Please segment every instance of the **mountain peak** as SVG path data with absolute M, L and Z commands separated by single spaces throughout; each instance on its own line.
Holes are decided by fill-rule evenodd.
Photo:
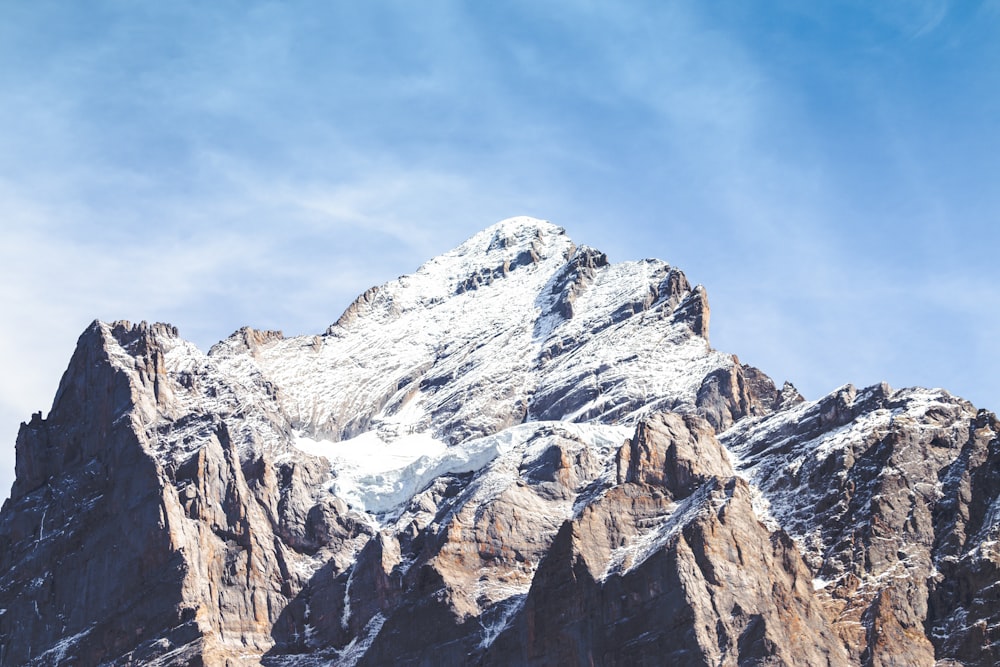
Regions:
M 564 246 L 572 243 L 566 234 L 565 229 L 550 222 L 526 216 L 516 216 L 498 222 L 477 233 L 455 250 L 463 254 L 467 251 L 489 253 L 503 250 L 514 251 L 521 251 L 533 248 L 542 248 L 554 246 Z
M 516 269 L 552 259 L 561 262 L 566 261 L 573 253 L 576 247 L 563 228 L 549 222 L 525 216 L 508 218 L 493 225 L 474 235 L 452 250 L 424 264 L 417 273 L 441 281 L 449 287 L 461 292 L 491 277 L 505 276 Z
M 255 361 L 278 387 L 290 413 L 303 416 L 292 423 L 308 438 L 341 442 L 375 430 L 385 442 L 426 431 L 452 444 L 486 436 L 522 421 L 566 420 L 634 423 L 642 415 L 665 406 L 694 411 L 706 375 L 734 367 L 731 356 L 711 350 L 707 340 L 708 310 L 703 291 L 693 289 L 681 271 L 657 260 L 611 264 L 602 252 L 586 246 L 577 247 L 560 226 L 523 216 L 498 222 L 409 274 L 364 292 L 345 312 L 319 344 L 310 337 L 262 348 Z M 315 357 L 298 359 L 299 349 L 313 349 Z M 327 390 L 317 397 L 315 387 L 323 385 Z M 377 355 L 370 349 L 377 340 Z
M 455 248 L 426 262 L 413 273 L 371 288 L 357 298 L 326 333 L 335 334 L 359 320 L 366 322 L 383 322 L 395 319 L 404 313 L 432 308 L 462 293 L 471 292 L 505 278 L 509 292 L 528 294 L 540 275 L 535 269 L 544 264 L 543 273 L 549 273 L 569 259 L 577 248 L 563 229 L 549 222 L 523 216 L 503 220 L 474 235 Z M 511 283 L 510 276 L 517 278 Z

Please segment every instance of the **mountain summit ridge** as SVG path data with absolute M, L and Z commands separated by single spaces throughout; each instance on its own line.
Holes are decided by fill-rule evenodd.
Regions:
M 601 251 L 574 244 L 560 226 L 523 216 L 499 222 L 409 274 L 364 292 L 322 335 L 290 337 L 244 327 L 203 353 L 167 324 L 94 323 L 82 334 L 48 415 L 23 424 L 17 440 L 17 479 L 0 517 L 0 664 L 162 665 L 471 664 L 633 664 L 667 659 L 678 664 L 991 664 L 1000 657 L 1000 605 L 991 595 L 1000 574 L 1000 429 L 995 416 L 939 390 L 843 387 L 814 402 L 709 344 L 707 292 L 662 260 L 611 263 Z

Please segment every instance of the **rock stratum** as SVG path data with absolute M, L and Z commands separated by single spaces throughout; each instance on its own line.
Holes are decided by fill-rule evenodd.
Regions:
M 413 273 L 366 292 L 322 335 L 286 338 L 279 332 L 242 329 L 203 354 L 168 324 L 94 323 L 82 334 L 49 412 L 22 425 L 17 441 L 16 480 L 0 515 L 0 665 L 906 665 L 992 665 L 1000 663 L 1000 427 L 995 416 L 941 390 L 842 387 L 815 402 L 709 345 L 707 293 L 663 261 L 612 263 L 599 250 L 575 246 L 561 228 L 531 218 L 501 221 Z

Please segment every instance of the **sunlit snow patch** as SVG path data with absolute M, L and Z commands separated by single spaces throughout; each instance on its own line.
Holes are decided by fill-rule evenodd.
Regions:
M 443 474 L 477 471 L 512 446 L 510 434 L 501 433 L 465 443 L 460 447 L 453 447 L 427 433 L 404 435 L 390 442 L 383 441 L 374 430 L 350 439 L 337 442 L 315 440 L 302 436 L 295 437 L 295 446 L 308 453 L 324 457 L 330 461 L 335 474 L 335 481 L 331 490 L 354 508 L 376 514 L 384 513 L 405 503 L 434 479 Z
M 481 493 L 489 494 L 491 488 L 504 488 L 516 478 L 516 472 L 523 458 L 538 457 L 551 443 L 545 432 L 557 429 L 554 434 L 575 439 L 607 456 L 633 432 L 634 427 L 558 422 L 530 422 L 516 425 L 494 434 L 465 441 L 458 445 L 450 446 L 426 432 L 404 435 L 386 442 L 374 430 L 351 439 L 337 442 L 316 440 L 298 434 L 293 443 L 301 450 L 330 460 L 335 479 L 331 491 L 356 509 L 374 514 L 384 514 L 399 508 L 441 475 L 479 471 L 501 456 L 509 455 L 517 458 L 478 482 Z

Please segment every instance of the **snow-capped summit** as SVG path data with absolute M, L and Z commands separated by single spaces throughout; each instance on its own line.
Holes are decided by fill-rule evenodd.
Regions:
M 574 245 L 567 235 L 565 229 L 550 222 L 526 216 L 517 216 L 500 221 L 475 234 L 459 246 L 439 257 L 431 260 L 423 266 L 443 264 L 453 259 L 463 258 L 467 261 L 492 263 L 496 262 L 511 261 L 523 253 L 533 253 L 541 259 L 556 255 L 565 256 L 573 251 Z
M 734 368 L 733 356 L 713 351 L 703 335 L 707 312 L 702 291 L 691 288 L 683 274 L 660 261 L 645 261 L 611 265 L 600 251 L 575 245 L 560 226 L 522 216 L 497 223 L 407 275 L 366 291 L 322 337 L 271 338 L 254 344 L 252 353 L 233 355 L 231 344 L 212 351 L 221 369 L 235 376 L 258 375 L 276 389 L 276 398 L 298 436 L 296 442 L 311 453 L 328 455 L 341 472 L 338 487 L 357 505 L 381 512 L 408 499 L 391 480 L 423 471 L 407 488 L 417 487 L 437 475 L 483 465 L 485 455 L 453 451 L 524 421 L 560 420 L 632 424 L 643 415 L 667 406 L 694 411 L 703 380 L 713 372 Z M 360 447 L 385 449 L 375 465 L 367 454 L 365 465 L 351 452 Z M 242 350 L 246 332 L 235 334 Z
M 530 218 L 511 218 L 485 230 L 410 274 L 365 292 L 324 336 L 275 340 L 258 346 L 252 356 L 219 360 L 222 368 L 254 368 L 278 388 L 277 397 L 294 428 L 314 439 L 336 441 L 376 430 L 383 439 L 425 432 L 454 444 L 471 437 L 485 436 L 525 420 L 558 419 L 631 423 L 650 410 L 684 404 L 693 409 L 702 380 L 716 369 L 733 367 L 732 356 L 711 351 L 700 324 L 708 318 L 701 291 L 692 289 L 681 272 L 655 260 L 611 265 L 602 254 L 588 248 L 578 249 L 560 227 Z
M 327 332 L 334 335 L 355 323 L 359 318 L 364 320 L 363 326 L 384 322 L 412 310 L 430 308 L 453 296 L 513 275 L 515 284 L 530 282 L 530 276 L 538 272 L 562 263 L 573 253 L 575 247 L 563 229 L 547 222 L 526 217 L 515 217 L 500 222 L 475 235 L 454 249 L 426 262 L 414 273 L 369 290 L 359 297 Z M 508 284 L 515 292 L 519 289 Z

